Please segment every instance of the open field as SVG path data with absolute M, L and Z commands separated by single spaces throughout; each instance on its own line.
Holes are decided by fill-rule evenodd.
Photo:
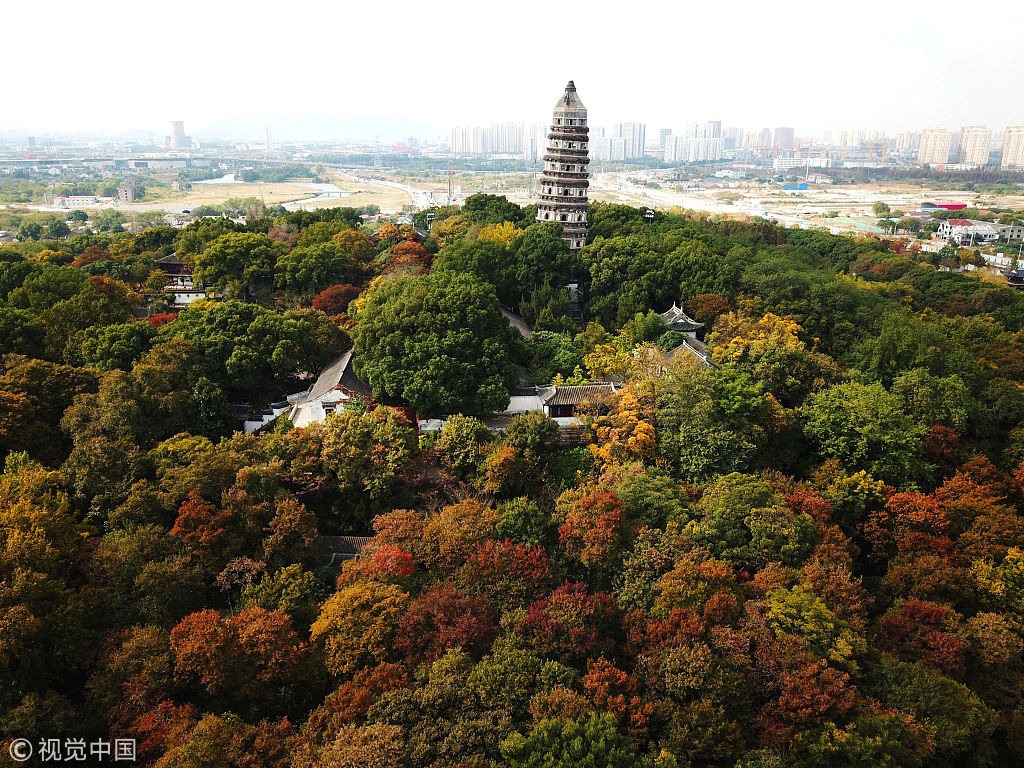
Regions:
M 741 182 L 711 182 L 699 188 L 677 189 L 675 182 L 656 175 L 632 171 L 600 173 L 591 178 L 590 196 L 591 200 L 667 209 L 677 207 L 739 217 L 762 216 L 777 218 L 788 226 L 811 225 L 837 230 L 862 233 L 876 231 L 873 203 L 886 202 L 893 211 L 915 211 L 923 201 L 958 200 L 972 206 L 1024 209 L 1024 195 L 996 196 L 969 191 L 936 190 L 909 184 L 885 183 L 854 185 L 812 185 L 809 190 L 783 191 L 779 185 L 763 186 Z M 156 198 L 121 208 L 126 212 L 156 210 L 178 212 L 203 205 L 220 205 L 230 198 L 256 197 L 268 205 L 283 204 L 290 210 L 375 205 L 387 215 L 402 212 L 412 205 L 417 211 L 431 205 L 443 205 L 447 198 L 447 175 L 439 175 L 428 180 L 373 171 L 348 170 L 335 167 L 327 170 L 327 177 L 341 193 L 328 193 L 297 180 L 280 183 L 240 183 L 194 184 L 189 192 L 175 192 L 160 187 L 150 191 Z M 458 175 L 456 179 L 456 205 L 478 191 L 503 195 L 523 206 L 537 200 L 531 192 L 532 176 L 523 173 Z M 659 188 L 637 183 L 645 177 L 660 184 Z
M 399 212 L 411 202 L 409 193 L 398 187 L 371 180 L 360 179 L 347 173 L 329 172 L 328 175 L 332 183 L 348 194 L 339 200 L 329 200 L 303 205 L 302 208 L 310 208 L 343 206 L 359 208 L 368 205 L 377 205 L 385 213 Z
M 147 199 L 143 202 L 123 206 L 127 210 L 151 210 L 163 208 L 176 211 L 206 205 L 222 205 L 228 198 L 260 197 L 268 205 L 278 204 L 309 197 L 316 192 L 298 183 L 207 183 L 194 183 L 190 191 L 175 191 L 168 188 L 150 188 L 147 192 Z
M 341 191 L 340 195 L 321 194 L 325 191 L 299 181 L 276 183 L 193 183 L 190 191 L 173 191 L 168 188 L 151 188 L 145 201 L 119 207 L 126 213 L 159 210 L 175 213 L 205 205 L 219 205 L 231 198 L 255 197 L 268 205 L 284 205 L 292 210 L 331 207 L 360 207 L 377 204 L 384 213 L 399 212 L 410 203 L 410 194 L 399 185 L 355 177 L 346 173 L 330 172 L 330 181 Z

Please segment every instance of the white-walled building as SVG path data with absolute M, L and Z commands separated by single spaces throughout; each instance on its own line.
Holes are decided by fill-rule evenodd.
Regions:
M 457 127 L 452 129 L 450 148 L 453 155 L 485 155 L 496 154 L 523 155 L 535 147 L 533 154 L 546 145 L 546 133 L 543 126 L 518 122 L 496 122 L 487 127 Z
M 665 141 L 664 158 L 665 162 L 687 163 L 718 160 L 724 157 L 725 140 L 722 136 L 721 121 L 712 121 L 702 124 L 690 124 L 681 135 L 675 134 L 668 136 Z
M 773 161 L 773 168 L 776 170 L 786 170 L 800 168 L 827 168 L 831 167 L 831 159 L 827 157 L 776 157 Z
M 938 236 L 944 240 L 953 239 L 962 245 L 968 245 L 985 243 L 997 240 L 1000 235 L 1000 226 L 987 222 L 963 219 L 949 219 L 942 222 L 937 231 Z

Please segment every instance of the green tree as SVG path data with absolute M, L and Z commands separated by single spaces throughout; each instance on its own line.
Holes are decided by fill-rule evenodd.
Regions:
M 5 402 L 2 410 L 4 423 L 0 430 L 0 449 L 26 450 L 33 458 L 55 465 L 60 463 L 69 447 L 59 430 L 60 419 L 77 397 L 95 391 L 99 382 L 96 372 L 13 355 L 0 359 L 0 392 Z
M 922 724 L 934 742 L 936 754 L 929 765 L 946 766 L 973 766 L 990 765 L 993 757 L 990 736 L 996 725 L 995 713 L 968 687 L 945 676 L 938 670 L 921 662 L 903 663 L 885 654 L 879 666 L 871 671 L 868 689 L 888 706 L 914 715 Z
M 905 413 L 900 398 L 888 392 L 880 383 L 866 384 L 852 382 L 832 387 L 811 396 L 801 410 L 805 419 L 804 432 L 816 445 L 822 456 L 839 460 L 848 471 L 865 470 L 874 477 L 897 486 L 909 485 L 924 477 L 927 466 L 920 457 L 921 439 L 928 429 Z
M 322 367 L 324 360 L 311 345 L 317 338 L 310 323 L 299 315 L 275 313 L 252 304 L 229 301 L 202 308 L 190 308 L 180 312 L 177 321 L 161 326 L 157 339 L 163 341 L 178 337 L 192 342 L 199 350 L 198 360 L 212 379 L 230 391 L 234 397 L 250 400 L 260 404 L 299 388 L 297 377 L 303 370 L 313 373 Z M 341 344 L 329 351 L 332 357 L 340 353 Z
M 244 232 L 245 226 L 224 218 L 200 218 L 180 231 L 174 241 L 174 250 L 180 258 L 190 261 L 204 250 L 207 245 L 224 234 Z M 113 211 L 118 215 L 123 216 L 120 212 Z M 194 211 L 194 215 L 200 215 Z
M 157 330 L 151 323 L 144 321 L 133 322 L 107 326 L 91 326 L 84 331 L 81 344 L 81 362 L 85 365 L 104 371 L 119 368 L 123 370 L 130 370 L 132 366 L 150 347 Z
M 17 285 L 11 285 L 7 297 L 8 306 L 29 310 L 39 313 L 64 300 L 69 299 L 80 291 L 87 277 L 84 272 L 68 267 L 43 263 L 26 274 L 23 269 L 11 268 L 13 279 L 21 278 Z
M 828 356 L 809 350 L 799 336 L 802 328 L 791 319 L 768 313 L 758 318 L 738 312 L 732 312 L 717 318 L 714 333 L 709 336 L 715 360 L 724 367 L 734 368 L 750 374 L 756 381 L 763 382 L 765 389 L 777 398 L 782 405 L 791 407 L 799 404 L 808 393 L 840 377 L 838 366 Z
M 28 355 L 34 355 L 40 350 L 43 341 L 45 330 L 42 324 L 34 317 L 29 312 L 5 306 L 0 306 L 0 354 L 14 353 Z
M 333 361 L 352 347 L 351 339 L 327 314 L 315 309 L 298 309 L 287 313 L 285 318 L 298 320 L 301 327 L 297 360 L 298 369 L 316 377 Z
M 334 476 L 340 490 L 368 493 L 372 497 L 379 497 L 386 493 L 400 472 L 406 468 L 415 454 L 415 433 L 400 413 L 388 407 L 379 407 L 365 414 L 348 411 L 336 412 L 328 417 L 322 426 L 322 459 L 324 467 Z
M 402 727 L 405 733 L 406 759 L 401 764 L 410 768 L 426 768 L 443 765 L 491 765 L 500 758 L 499 741 L 511 730 L 510 715 L 504 707 L 486 708 L 479 693 L 466 683 L 473 667 L 472 661 L 466 653 L 456 647 L 430 665 L 421 667 L 418 685 L 405 689 L 388 691 L 368 710 L 367 719 L 372 723 L 385 723 Z
M 766 616 L 767 623 L 779 636 L 792 635 L 805 639 L 815 656 L 839 668 L 854 672 L 858 669 L 856 658 L 866 650 L 866 640 L 852 630 L 848 623 L 839 618 L 808 585 L 798 585 L 790 589 L 777 589 L 768 594 L 766 600 L 767 611 Z
M 485 413 L 506 406 L 517 379 L 512 355 L 518 344 L 518 336 L 501 313 L 493 288 L 470 275 L 445 272 L 404 278 L 382 285 L 371 293 L 353 331 L 357 372 L 368 382 L 376 398 L 405 401 L 426 415 L 460 412 Z
M 507 221 L 517 223 L 523 220 L 523 208 L 507 200 L 505 196 L 486 194 L 475 194 L 466 198 L 462 208 L 462 212 L 472 224 L 495 224 Z
M 931 751 L 915 731 L 913 722 L 898 714 L 867 714 L 846 725 L 841 726 L 829 721 L 821 728 L 802 731 L 793 740 L 793 767 L 798 768 L 820 768 L 824 766 L 842 766 L 846 768 L 920 768 Z M 781 766 L 785 763 L 755 763 L 752 768 Z
M 124 323 L 132 319 L 134 307 L 141 298 L 121 282 L 102 276 L 94 276 L 88 278 L 80 291 L 70 298 L 56 303 L 41 313 L 40 318 L 46 328 L 46 345 L 49 356 L 56 358 L 62 354 L 68 362 L 72 362 L 80 347 L 83 332 L 91 326 Z
M 278 256 L 276 282 L 278 286 L 296 295 L 311 296 L 335 284 L 359 282 L 359 274 L 351 256 L 334 243 L 329 240 L 299 246 Z
M 968 424 L 969 418 L 974 415 L 979 406 L 968 390 L 962 379 L 956 374 L 946 377 L 937 377 L 920 368 L 916 368 L 894 379 L 891 392 L 900 398 L 906 412 L 923 425 L 928 426 L 939 424 L 964 432 Z
M 889 312 L 882 318 L 877 331 L 855 346 L 850 354 L 850 361 L 866 375 L 888 386 L 900 375 L 915 368 L 922 368 L 934 376 L 944 376 L 949 372 L 951 342 L 940 329 L 905 311 L 894 310 Z
M 323 601 L 327 590 L 322 582 L 314 574 L 303 570 L 301 565 L 293 564 L 282 568 L 272 574 L 265 574 L 261 581 L 246 586 L 242 591 L 239 605 L 241 609 L 259 607 L 271 611 L 283 611 L 290 615 L 297 628 L 306 631 L 317 617 L 318 607 Z
M 780 562 L 791 567 L 800 564 L 809 553 L 815 540 L 813 522 L 808 515 L 794 513 L 782 504 L 782 500 L 768 484 L 749 475 L 734 473 L 717 478 L 708 488 L 695 509 L 701 516 L 693 537 L 715 555 L 736 565 L 759 568 L 770 562 Z
M 87 394 L 77 398 L 64 414 L 61 425 L 77 444 L 101 435 L 113 440 L 129 440 L 146 449 L 171 436 L 187 429 L 216 436 L 222 434 L 228 424 L 225 418 L 226 403 L 223 392 L 204 376 L 195 345 L 183 339 L 173 338 L 154 347 L 127 372 L 116 369 L 105 374 L 96 394 Z
M 271 287 L 278 258 L 284 249 L 283 244 L 270 240 L 265 234 L 237 232 L 219 236 L 191 258 L 194 268 L 194 278 L 196 282 L 225 291 L 229 296 L 244 298 L 255 292 L 266 292 Z
M 456 414 L 446 421 L 439 434 L 434 447 L 440 456 L 443 463 L 463 479 L 471 479 L 477 474 L 487 446 L 490 440 L 490 433 L 485 424 L 475 418 Z
M 619 732 L 614 715 L 593 713 L 584 719 L 573 721 L 542 719 L 525 735 L 514 733 L 501 743 L 501 751 L 510 768 L 620 768 L 624 766 L 636 766 L 640 768 L 653 768 L 650 759 L 638 754 L 632 741 Z

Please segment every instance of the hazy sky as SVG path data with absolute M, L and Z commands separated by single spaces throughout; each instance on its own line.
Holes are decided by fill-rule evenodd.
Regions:
M 651 130 L 713 119 L 748 128 L 791 124 L 804 136 L 834 127 L 918 128 L 980 122 L 996 128 L 1024 122 L 1024 11 L 1018 2 L 922 0 L 784 2 L 590 1 L 386 0 L 369 4 L 341 0 L 282 3 L 175 0 L 103 0 L 100 4 L 49 0 L 43 4 L 17 2 L 2 13 L 4 67 L 0 127 L 55 131 L 150 129 L 163 136 L 169 119 L 183 119 L 190 133 L 230 115 L 284 114 L 353 117 L 388 115 L 413 117 L 444 132 L 453 125 L 478 125 L 501 119 L 546 122 L 567 80 L 573 78 L 596 126 L 629 119 L 646 122 Z

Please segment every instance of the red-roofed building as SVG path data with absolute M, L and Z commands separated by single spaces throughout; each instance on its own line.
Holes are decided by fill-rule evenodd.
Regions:
M 961 202 L 925 202 L 920 205 L 920 210 L 927 211 L 939 209 L 950 210 L 962 210 L 967 207 L 967 203 Z

